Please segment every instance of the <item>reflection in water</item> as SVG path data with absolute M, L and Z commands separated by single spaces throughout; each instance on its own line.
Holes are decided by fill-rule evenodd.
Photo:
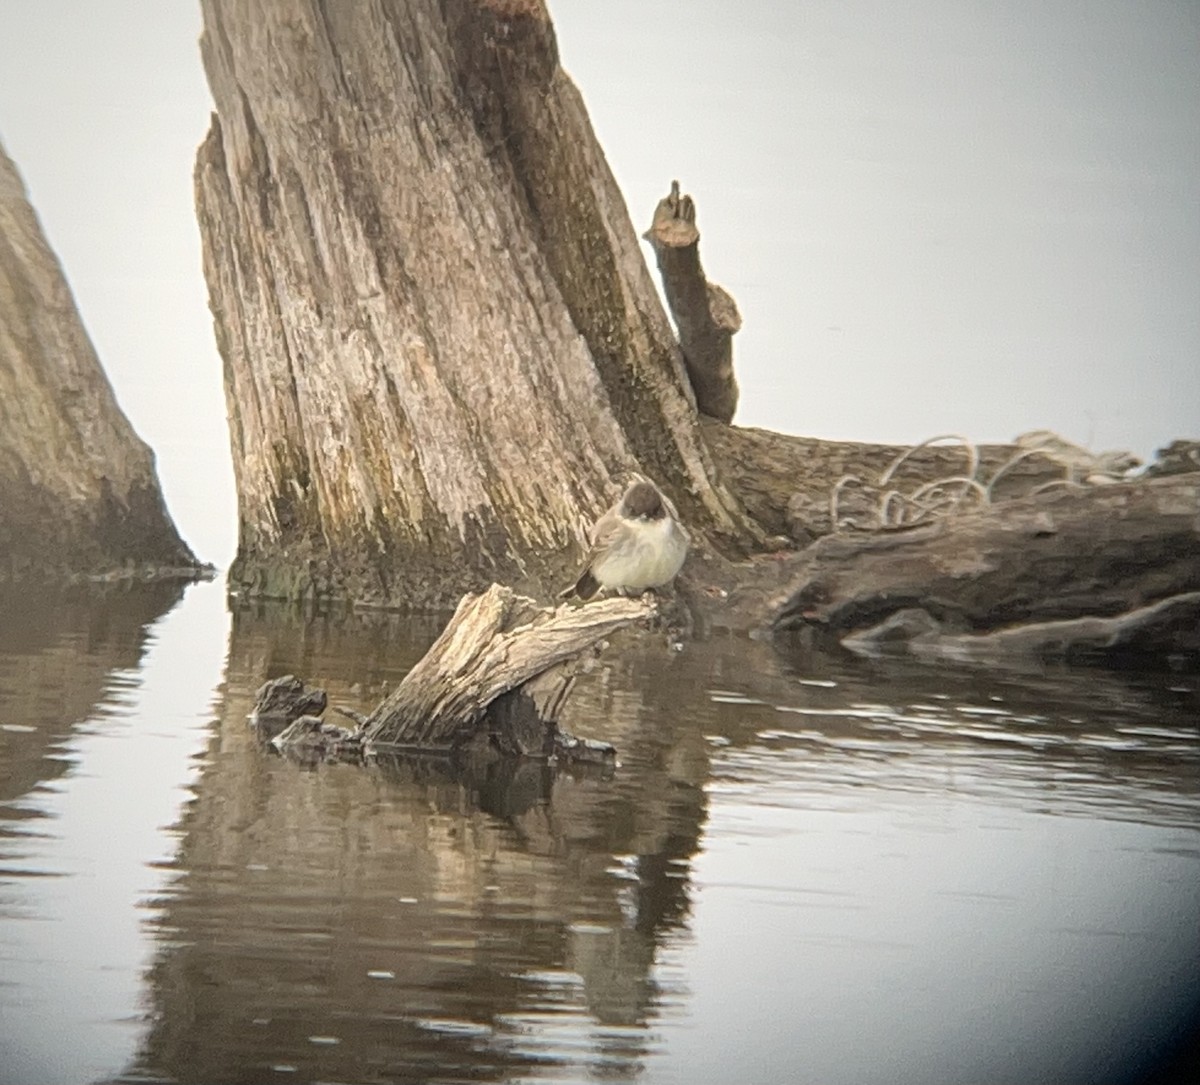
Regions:
M 123 698 L 119 672 L 134 672 L 140 664 L 146 647 L 148 625 L 173 607 L 184 596 L 182 583 L 113 586 L 109 591 L 45 593 L 26 588 L 0 587 L 0 704 L 4 709 L 0 727 L 0 803 L 5 804 L 5 818 L 18 815 L 20 799 L 40 784 L 63 774 L 71 762 L 55 753 L 80 723 L 94 714 L 113 710 Z
M 280 672 L 297 671 L 329 690 L 332 702 L 364 710 L 419 656 L 438 629 L 377 621 L 367 630 L 319 619 L 300 626 L 242 613 L 236 615 L 220 727 L 183 824 L 177 879 L 159 905 L 163 951 L 152 973 L 156 1018 L 138 1061 L 137 1074 L 198 1081 L 236 1081 L 241 1073 L 291 1073 L 322 1080 L 491 1080 L 558 1064 L 630 1071 L 644 1057 L 655 991 L 652 969 L 656 944 L 686 915 L 686 858 L 696 850 L 704 816 L 704 739 L 682 719 L 679 736 L 631 689 L 621 693 L 620 739 L 634 759 L 612 779 L 586 772 L 553 776 L 534 763 L 524 765 L 483 793 L 467 790 L 437 760 L 387 760 L 367 768 L 331 765 L 307 772 L 262 750 L 246 721 L 257 685 Z
M 1011 818 L 1031 869 L 1052 826 L 1133 822 L 1154 827 L 1150 837 L 1121 844 L 1140 853 L 1196 821 L 1198 747 L 1187 714 L 1196 693 L 1098 675 L 995 677 L 808 656 L 785 659 L 764 643 L 720 637 L 672 652 L 661 638 L 627 639 L 575 693 L 565 726 L 617 745 L 622 761 L 614 776 L 550 774 L 529 763 L 480 790 L 466 788 L 435 761 L 401 760 L 304 770 L 259 748 L 246 719 L 259 683 L 289 670 L 331 690 L 331 702 L 366 711 L 421 653 L 439 625 L 375 618 L 297 620 L 269 610 L 236 614 L 220 724 L 183 825 L 176 879 L 156 905 L 162 950 L 151 974 L 155 1018 L 130 1077 L 184 1080 L 580 1080 L 593 1074 L 620 1080 L 744 1080 L 738 1061 L 754 1050 L 762 1080 L 802 1080 L 802 1065 L 779 1029 L 814 1028 L 808 974 L 825 951 L 822 983 L 850 982 L 854 1001 L 872 1005 L 873 967 L 921 937 L 914 921 L 887 935 L 888 914 L 858 924 L 880 890 L 880 863 L 901 901 L 913 897 L 951 923 L 985 912 L 994 884 L 963 888 L 926 857 L 909 870 L 877 855 L 850 871 L 817 854 L 833 877 L 789 864 L 791 841 L 828 836 L 834 852 L 853 853 L 858 818 L 902 849 L 955 832 L 969 864 L 990 819 Z M 931 1005 L 929 1019 L 904 1024 L 917 1046 L 842 1037 L 835 1025 L 815 1026 L 812 1080 L 950 1080 L 967 1067 L 977 1080 L 1011 1080 L 1012 1051 L 972 1041 L 932 1062 L 922 1052 L 939 1036 Z M 984 812 L 981 826 L 929 825 L 931 794 L 944 810 L 965 802 Z M 1019 1065 L 1037 1080 L 1087 1059 L 1070 1045 L 1054 1057 Z M 977 969 L 937 958 L 930 967 L 962 976 L 938 981 L 946 992 L 980 983 Z M 1040 875 L 1026 871 L 1003 883 L 1004 908 L 1035 892 Z M 711 902 L 704 915 L 726 934 L 707 940 L 695 914 L 696 894 Z M 832 927 L 797 955 L 816 914 Z M 1195 953 L 1175 929 L 1168 949 Z M 1036 1004 L 1065 994 L 1048 981 Z M 998 943 L 1015 934 L 998 921 L 991 935 Z M 1087 846 L 1107 847 L 1102 831 Z
M 783 686 L 770 690 L 755 682 L 756 695 L 775 711 L 772 724 L 763 728 L 761 713 L 731 713 L 745 724 L 736 737 L 749 748 L 745 757 L 769 774 L 778 769 L 815 775 L 829 787 L 872 784 L 901 789 L 939 789 L 1021 803 L 1027 809 L 1058 813 L 1103 814 L 1193 826 L 1200 816 L 1199 680 L 1065 668 L 1022 672 L 1000 669 L 946 668 L 905 661 L 825 660 L 815 654 L 796 652 L 782 670 Z
M 176 658 L 173 631 L 182 612 L 195 634 L 206 607 L 173 608 L 186 590 L 179 584 L 139 584 L 68 592 L 4 590 L 0 595 L 0 1080 L 35 1085 L 87 1080 L 126 1060 L 137 1039 L 136 1009 L 147 946 L 133 903 L 151 880 L 144 864 L 173 849 L 158 828 L 178 817 L 175 789 L 186 768 L 190 739 L 169 708 L 199 686 L 202 701 L 211 690 L 215 672 L 197 673 L 197 664 L 221 653 L 221 624 L 186 647 L 187 659 Z M 219 589 L 206 584 L 190 590 L 219 603 Z
M 138 655 L 96 667 L 96 644 L 78 631 L 10 636 L 0 655 L 5 720 L 44 718 L 65 735 L 67 720 L 87 717 L 99 745 L 73 747 L 52 834 L 25 833 L 18 819 L 39 807 L 36 782 L 59 772 L 60 737 L 11 762 L 4 829 L 21 832 L 0 876 L 5 936 L 48 917 L 58 940 L 73 908 L 96 930 L 140 919 L 142 938 L 122 967 L 146 961 L 142 991 L 104 990 L 94 971 L 73 970 L 93 1003 L 69 1002 L 56 1018 L 90 1079 L 145 1081 L 643 1081 L 874 1082 L 1128 1080 L 1132 1060 L 1165 1047 L 1200 993 L 1200 745 L 1196 678 L 968 672 L 784 651 L 737 636 L 715 636 L 674 651 L 661 636 L 620 637 L 575 692 L 563 725 L 619 747 L 616 773 L 552 774 L 536 763 L 514 765 L 469 788 L 436 759 L 405 759 L 303 768 L 265 749 L 245 718 L 262 681 L 291 671 L 329 690 L 332 703 L 368 711 L 421 654 L 442 623 L 376 615 L 324 618 L 271 607 L 234 614 L 225 675 L 202 757 L 122 785 L 136 800 L 190 786 L 147 825 L 173 824 L 170 841 L 125 848 L 134 821 L 105 841 L 105 870 L 120 859 L 138 869 L 107 895 L 63 854 L 90 846 L 88 781 L 119 776 L 101 754 L 119 739 L 108 717 L 122 701 L 131 721 L 153 709 L 156 682 L 177 690 L 187 655 L 214 651 L 227 620 L 199 593 L 157 627 L 147 670 L 135 673 Z M 13 1044 L 12 1007 L 61 997 L 61 954 L 44 938 L 0 998 L 4 1043 Z M 94 684 L 77 708 L 64 702 L 45 661 L 53 646 Z M 195 751 L 213 682 L 173 708 Z M 18 1081 L 86 1080 L 48 1069 L 46 1048 Z M 124 1020 L 120 1046 L 96 1038 L 96 1020 Z M 203 604 L 222 624 L 183 624 Z M 24 877 L 19 870 L 65 873 L 55 880 Z

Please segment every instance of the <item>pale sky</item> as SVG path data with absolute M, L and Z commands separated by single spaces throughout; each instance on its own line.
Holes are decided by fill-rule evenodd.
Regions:
M 734 346 L 744 396 L 737 422 L 832 438 L 913 442 L 945 431 L 993 441 L 1045 426 L 1097 449 L 1126 447 L 1144 456 L 1176 436 L 1200 437 L 1200 5 L 1191 0 L 1078 0 L 717 2 L 551 0 L 564 66 L 576 79 L 640 233 L 674 177 L 697 199 L 705 268 L 736 297 L 746 323 Z M 192 202 L 191 167 L 212 107 L 198 57 L 199 11 L 190 0 L 0 0 L 0 137 L 20 170 L 122 406 L 156 453 L 169 506 L 184 536 L 203 558 L 224 566 L 233 556 L 236 530 L 220 364 L 213 341 Z

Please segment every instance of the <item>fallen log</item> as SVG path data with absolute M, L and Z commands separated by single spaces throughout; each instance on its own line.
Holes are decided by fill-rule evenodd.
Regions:
M 306 760 L 324 756 L 354 759 L 382 754 L 429 753 L 459 758 L 478 767 L 480 761 L 498 757 L 536 757 L 552 762 L 611 763 L 616 756 L 612 746 L 566 734 L 557 723 L 578 673 L 586 670 L 609 634 L 655 613 L 655 604 L 643 599 L 612 598 L 581 607 L 544 607 L 495 583 L 484 593 L 464 597 L 441 635 L 390 695 L 367 716 L 339 708 L 355 725 L 345 728 L 320 719 L 326 705 L 325 692 L 307 688 L 292 675 L 266 683 L 258 692 L 252 722 L 273 732 L 272 743 L 284 753 Z
M 875 484 L 902 455 L 905 459 L 900 480 L 912 487 L 962 475 L 973 460 L 974 475 L 990 486 L 993 500 L 1005 500 L 1025 494 L 1035 487 L 1062 477 L 1062 468 L 1043 454 L 1017 459 L 1015 445 L 984 445 L 973 448 L 928 443 L 919 447 L 827 440 L 722 424 L 711 418 L 700 418 L 700 432 L 720 474 L 767 535 L 784 537 L 801 547 L 834 530 L 831 515 L 831 493 L 839 479 L 852 478 Z M 873 485 L 849 493 L 849 500 L 864 504 Z M 865 506 L 856 510 L 864 521 L 869 519 Z
M 906 530 L 879 532 L 844 531 L 826 536 L 792 558 L 777 573 L 780 586 L 766 606 L 773 630 L 804 629 L 862 647 L 911 643 L 929 649 L 937 638 L 950 655 L 957 647 L 974 652 L 1022 643 L 1011 627 L 1129 616 L 1115 625 L 1050 628 L 1027 634 L 1027 651 L 1041 638 L 1047 646 L 1069 633 L 1083 647 L 1104 645 L 1109 663 L 1122 655 L 1141 654 L 1168 662 L 1172 654 L 1189 653 L 1188 596 L 1200 590 L 1200 474 L 1193 473 L 1096 487 L 1058 488 Z M 956 642 L 947 635 L 993 633 L 1011 630 L 989 641 Z M 1174 597 L 1184 597 L 1165 610 L 1135 613 Z M 912 610 L 922 610 L 929 620 L 913 618 Z

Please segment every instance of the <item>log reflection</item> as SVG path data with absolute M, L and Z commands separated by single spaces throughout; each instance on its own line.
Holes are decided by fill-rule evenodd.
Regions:
M 149 626 L 179 603 L 186 587 L 178 581 L 59 591 L 8 586 L 0 590 L 0 724 L 0 804 L 10 804 L 40 784 L 60 777 L 71 765 L 70 761 L 53 753 L 80 723 L 102 710 L 114 699 L 113 677 L 118 671 L 138 669 L 147 647 Z
M 614 776 L 591 768 L 555 774 L 535 761 L 490 764 L 473 778 L 436 759 L 380 758 L 367 765 L 321 765 L 307 769 L 265 751 L 247 721 L 255 691 L 265 679 L 293 671 L 329 690 L 330 702 L 366 712 L 423 652 L 440 627 L 387 618 L 309 618 L 263 607 L 235 615 L 220 722 L 182 829 L 177 879 L 155 908 L 162 949 L 150 975 L 153 1022 L 131 1074 L 191 1081 L 234 1081 L 277 1064 L 295 1066 L 301 1078 L 364 1080 L 395 1077 L 497 1079 L 550 1062 L 629 1069 L 644 1058 L 657 1005 L 653 961 L 664 936 L 688 918 L 686 864 L 698 845 L 705 815 L 703 743 L 689 756 L 686 722 L 665 727 L 660 705 L 640 697 L 632 675 L 609 675 L 577 694 L 581 708 L 596 715 L 637 754 Z M 573 1040 L 548 1052 L 542 1039 L 547 1030 L 567 1030 Z

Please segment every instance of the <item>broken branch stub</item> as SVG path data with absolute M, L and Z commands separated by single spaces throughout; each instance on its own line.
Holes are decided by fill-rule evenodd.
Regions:
M 680 195 L 679 181 L 673 181 L 670 194 L 658 202 L 650 229 L 643 235 L 654 250 L 668 305 L 678 330 L 680 346 L 699 411 L 726 423 L 731 421 L 736 410 L 739 394 L 732 363 L 732 337 L 741 327 L 741 318 L 734 300 L 723 288 L 706 280 L 698 253 L 699 231 L 695 224 L 695 206 L 690 195 Z

